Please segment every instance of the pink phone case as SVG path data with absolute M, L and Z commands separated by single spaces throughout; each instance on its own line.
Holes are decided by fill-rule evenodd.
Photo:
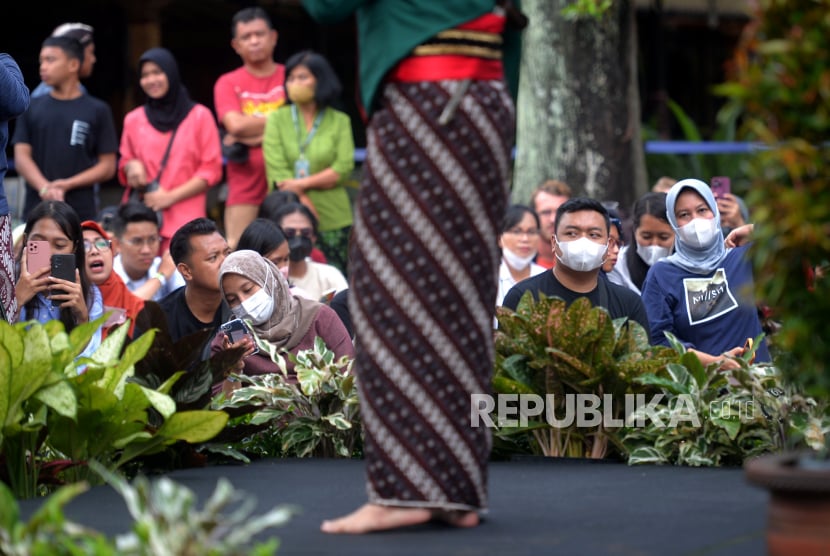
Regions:
M 26 246 L 27 252 L 27 271 L 31 274 L 45 267 L 51 266 L 51 247 L 49 241 L 29 241 Z

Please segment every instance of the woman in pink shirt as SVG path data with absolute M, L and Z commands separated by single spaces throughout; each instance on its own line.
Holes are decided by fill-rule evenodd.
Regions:
M 196 218 L 206 216 L 206 190 L 220 181 L 222 174 L 222 164 L 219 134 L 215 119 L 208 108 L 193 101 L 181 83 L 177 64 L 172 54 L 165 48 L 152 48 L 142 55 L 139 62 L 140 85 L 147 97 L 147 103 L 126 114 L 120 145 L 119 179 L 123 185 L 143 192 L 143 202 L 155 211 L 161 211 L 162 220 L 160 230 L 161 239 L 160 254 L 167 250 L 171 236 L 184 224 Z

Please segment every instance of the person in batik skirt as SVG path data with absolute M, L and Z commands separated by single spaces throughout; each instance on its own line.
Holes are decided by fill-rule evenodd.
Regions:
M 515 116 L 510 91 L 503 76 L 505 10 L 495 9 L 493 0 L 466 0 L 449 3 L 397 1 L 336 3 L 323 0 L 303 1 L 312 16 L 327 22 L 357 9 L 363 103 L 371 115 L 367 131 L 367 150 L 362 187 L 357 203 L 350 257 L 350 309 L 356 336 L 356 368 L 364 428 L 369 502 L 344 518 L 324 522 L 321 530 L 331 533 L 359 533 L 401 527 L 438 519 L 463 528 L 478 525 L 480 511 L 487 508 L 487 469 L 491 440 L 488 429 L 470 427 L 471 394 L 489 392 L 494 359 L 492 326 L 500 258 L 497 235 L 508 199 Z

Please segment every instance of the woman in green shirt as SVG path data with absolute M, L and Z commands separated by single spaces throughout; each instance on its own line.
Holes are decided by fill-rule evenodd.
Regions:
M 286 77 L 285 86 L 289 103 L 278 110 L 269 114 L 263 138 L 263 148 L 268 182 L 280 190 L 296 192 L 304 203 L 312 206 L 319 219 L 318 245 L 325 255 L 328 262 L 347 274 L 348 239 L 352 223 L 352 210 L 344 184 L 354 166 L 354 146 L 350 118 L 344 113 L 332 108 L 331 104 L 341 94 L 341 84 L 325 57 L 311 51 L 303 51 L 291 57 L 286 64 Z

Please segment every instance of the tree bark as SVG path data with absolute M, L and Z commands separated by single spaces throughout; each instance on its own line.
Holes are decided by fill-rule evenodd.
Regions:
M 517 146 L 513 194 L 513 201 L 526 203 L 537 186 L 548 179 L 558 179 L 568 184 L 576 195 L 588 196 L 601 201 L 617 201 L 623 211 L 627 211 L 633 201 L 647 190 L 645 165 L 640 130 L 640 106 L 637 82 L 637 48 L 633 1 L 616 0 L 600 19 L 586 17 L 567 21 L 560 12 L 572 0 L 524 0 L 521 6 L 531 22 L 525 30 L 518 101 Z

